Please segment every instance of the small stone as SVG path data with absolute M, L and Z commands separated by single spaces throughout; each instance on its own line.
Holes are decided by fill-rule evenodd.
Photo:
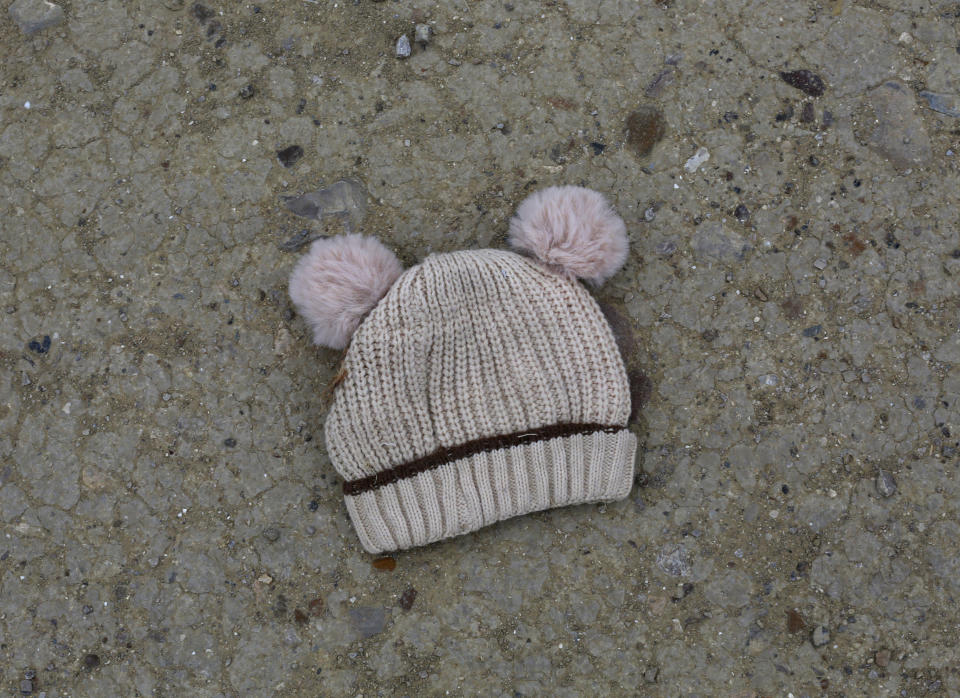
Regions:
M 818 335 L 822 330 L 822 325 L 818 324 L 805 328 L 802 332 L 803 337 L 814 337 Z
M 363 640 L 378 634 L 384 629 L 387 619 L 386 609 L 381 607 L 367 606 L 349 609 L 349 615 L 352 623 Z
M 339 180 L 328 187 L 308 192 L 296 197 L 283 197 L 285 207 L 296 215 L 317 220 L 321 220 L 327 217 L 334 216 L 347 219 L 353 225 L 358 225 L 365 215 L 367 206 L 367 190 L 359 180 L 353 179 Z
M 412 587 L 408 587 L 401 595 L 399 602 L 400 607 L 405 610 L 409 611 L 412 607 L 416 599 L 417 595 L 416 589 Z
M 705 147 L 700 147 L 695 153 L 695 154 L 688 159 L 684 165 L 684 169 L 689 173 L 693 173 L 697 171 L 701 165 L 709 160 L 710 156 L 709 150 Z
M 879 494 L 886 498 L 892 496 L 897 490 L 897 485 L 893 476 L 890 472 L 883 470 L 879 470 L 876 479 L 876 488 Z
M 61 7 L 45 0 L 16 0 L 9 6 L 9 13 L 24 34 L 31 35 L 44 29 L 61 24 L 64 20 L 64 13 Z
M 239 95 L 242 99 L 246 100 L 251 98 L 256 94 L 256 88 L 252 84 L 248 84 L 239 90 Z
M 814 108 L 812 102 L 806 102 L 803 106 L 801 112 L 800 118 L 801 122 L 806 123 L 810 123 L 814 121 L 815 117 Z
M 819 258 L 813 262 L 813 266 L 817 269 L 823 271 L 828 265 L 827 259 Z
M 943 94 L 939 94 L 927 91 L 921 91 L 917 95 L 926 100 L 930 109 L 948 116 L 956 118 L 960 118 L 960 97 Z
M 284 643 L 291 647 L 296 647 L 300 645 L 301 639 L 293 628 L 287 628 L 284 634 Z
M 792 118 L 794 114 L 794 110 L 792 105 L 788 105 L 787 108 L 775 115 L 775 121 L 781 122 L 788 121 Z
M 629 115 L 626 122 L 626 127 L 628 131 L 627 143 L 636 155 L 641 158 L 647 156 L 664 136 L 666 131 L 666 121 L 662 112 L 657 108 L 650 106 L 642 106 Z
M 237 445 L 237 440 L 232 437 L 227 437 L 223 443 L 225 447 L 232 448 Z
M 762 302 L 768 302 L 768 297 L 764 290 L 758 287 L 754 291 L 754 296 Z
M 806 624 L 799 612 L 794 609 L 789 609 L 787 612 L 787 628 L 789 633 L 797 633 L 803 630 L 806 626 Z
M 24 673 L 24 678 L 28 680 L 32 680 L 37 677 L 36 676 L 36 672 L 33 670 L 26 670 Z
M 84 656 L 82 663 L 85 669 L 89 671 L 94 669 L 100 666 L 101 661 L 98 655 L 93 653 L 89 653 Z
M 789 85 L 804 92 L 809 95 L 815 97 L 821 96 L 824 92 L 825 87 L 821 78 L 817 75 L 806 69 L 780 73 L 780 78 Z
M 811 638 L 812 644 L 816 647 L 820 647 L 827 644 L 830 640 L 830 630 L 825 626 L 821 625 L 817 625 L 811 633 Z
M 427 24 L 417 24 L 415 27 L 414 40 L 421 45 L 422 48 L 426 48 L 427 43 L 429 43 L 431 37 L 432 31 L 431 27 Z
M 651 667 L 646 670 L 644 674 L 644 680 L 648 683 L 652 684 L 657 682 L 658 672 L 658 667 Z
M 383 571 L 392 571 L 397 567 L 396 559 L 392 557 L 381 557 L 373 560 L 372 565 L 376 570 Z
M 269 527 L 264 530 L 262 534 L 268 541 L 273 542 L 277 541 L 280 536 L 280 532 L 277 528 L 273 527 Z
M 257 581 L 263 584 L 272 584 L 273 579 L 270 575 L 266 574 L 262 574 L 262 575 L 258 577 Z
M 20 682 L 20 693 L 23 695 L 28 695 L 32 694 L 33 689 L 33 685 L 32 681 L 28 679 L 25 679 Z
M 882 649 L 875 654 L 875 664 L 879 667 L 884 668 L 888 666 L 891 658 L 891 654 L 890 650 L 886 649 Z
M 82 613 L 85 615 L 90 615 L 93 611 L 93 607 L 89 605 L 84 605 L 82 609 Z
M 644 220 L 647 222 L 651 222 L 655 219 L 656 215 L 656 209 L 653 207 L 648 207 L 644 212 Z
M 283 166 L 288 168 L 291 167 L 302 158 L 304 151 L 302 147 L 298 145 L 292 145 L 280 150 L 276 153 L 278 159 Z
M 736 208 L 734 212 L 735 217 L 742 223 L 744 223 L 750 219 L 750 213 L 748 209 L 745 205 L 741 203 Z
M 28 345 L 28 348 L 38 354 L 46 354 L 49 350 L 51 346 L 51 339 L 49 335 L 45 335 L 40 341 L 36 340 L 31 340 Z
M 397 58 L 402 59 L 408 58 L 411 54 L 411 46 L 408 38 L 405 33 L 403 34 L 397 39 L 395 48 L 396 56 Z

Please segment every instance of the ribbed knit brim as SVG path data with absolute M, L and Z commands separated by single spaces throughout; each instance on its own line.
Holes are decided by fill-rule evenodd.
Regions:
M 476 453 L 345 498 L 347 507 L 364 548 L 373 554 L 418 546 L 473 531 L 500 520 L 532 512 L 565 505 L 622 499 L 629 493 L 632 482 L 637 439 L 628 429 L 622 428 L 569 435 Z

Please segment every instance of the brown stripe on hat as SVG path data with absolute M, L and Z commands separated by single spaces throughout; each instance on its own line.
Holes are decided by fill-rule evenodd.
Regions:
M 455 461 L 483 452 L 514 447 L 540 441 L 580 434 L 584 435 L 596 433 L 616 433 L 627 428 L 622 426 L 594 424 L 574 424 L 566 423 L 551 425 L 521 432 L 478 439 L 452 447 L 440 449 L 425 456 L 379 472 L 367 477 L 343 482 L 343 491 L 345 495 L 356 495 L 379 488 Z

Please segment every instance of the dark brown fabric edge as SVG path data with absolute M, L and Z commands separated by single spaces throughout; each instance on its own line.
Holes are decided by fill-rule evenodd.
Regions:
M 343 495 L 354 496 L 409 478 L 449 463 L 481 453 L 557 438 L 581 434 L 585 435 L 599 432 L 612 433 L 627 430 L 626 426 L 591 423 L 560 423 L 531 430 L 477 439 L 453 447 L 443 448 L 425 456 L 393 467 L 370 476 L 343 482 Z

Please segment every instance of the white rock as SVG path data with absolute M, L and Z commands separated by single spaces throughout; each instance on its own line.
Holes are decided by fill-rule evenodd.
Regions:
M 693 156 L 686 161 L 684 168 L 688 172 L 692 173 L 696 172 L 701 165 L 709 160 L 710 154 L 706 147 L 700 147 Z
M 411 46 L 408 38 L 405 33 L 398 38 L 396 45 L 396 57 L 401 59 L 409 57 L 411 54 Z

